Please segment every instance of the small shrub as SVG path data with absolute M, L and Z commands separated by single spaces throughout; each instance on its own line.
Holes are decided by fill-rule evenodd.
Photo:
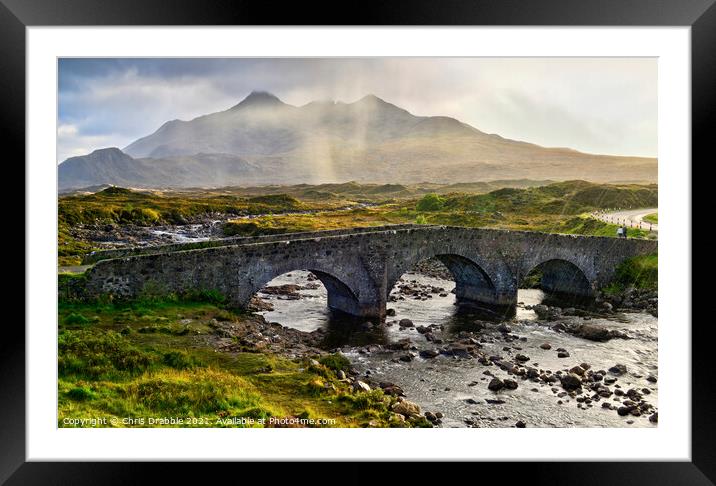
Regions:
M 248 418 L 258 420 L 262 419 L 267 421 L 273 414 L 269 411 L 259 407 L 255 407 L 242 412 L 242 416 Z
M 154 224 L 160 221 L 160 214 L 156 210 L 149 208 L 142 208 L 140 212 L 141 221 L 146 224 Z
M 89 319 L 79 314 L 75 313 L 70 313 L 64 320 L 64 324 L 67 326 L 82 326 L 86 325 L 90 323 Z
M 79 301 L 85 298 L 86 284 L 87 278 L 85 273 L 76 274 L 68 273 L 60 273 L 58 276 L 58 296 L 61 301 Z M 59 263 L 68 263 L 67 259 L 76 257 L 63 257 L 60 255 L 60 259 L 65 261 Z M 71 264 L 79 264 L 79 257 L 77 257 L 76 261 L 69 262 Z
M 438 211 L 444 208 L 445 204 L 445 199 L 437 194 L 433 193 L 429 193 L 422 197 L 417 203 L 416 208 L 419 211 Z
M 419 416 L 421 417 L 417 417 L 409 419 L 408 422 L 411 426 L 411 427 L 418 428 L 432 428 L 434 427 L 432 423 L 427 420 L 424 416 Z
M 267 414 L 262 406 L 260 395 L 247 389 L 247 384 L 240 378 L 215 370 L 205 368 L 195 371 L 181 371 L 167 370 L 154 376 L 141 379 L 126 388 L 126 398 L 135 401 L 145 408 L 154 412 L 178 415 L 217 413 L 221 411 L 230 411 L 236 415 L 244 416 L 248 413 L 260 417 Z
M 111 331 L 99 334 L 84 330 L 78 331 L 63 331 L 58 338 L 58 371 L 61 376 L 74 375 L 95 379 L 120 373 L 126 373 L 132 375 L 140 373 L 147 369 L 153 362 L 153 356 L 136 348 L 126 341 L 121 334 Z
M 382 390 L 376 389 L 369 392 L 361 392 L 352 394 L 348 393 L 342 393 L 338 398 L 339 401 L 349 405 L 352 409 L 364 411 L 366 410 L 387 411 L 388 404 L 385 399 L 385 396 Z
M 616 269 L 614 281 L 613 281 L 617 288 L 622 288 L 632 287 L 640 289 L 656 289 L 658 286 L 658 254 L 638 256 L 628 259 L 621 263 Z
M 318 362 L 330 369 L 334 371 L 345 370 L 350 369 L 351 365 L 350 361 L 343 355 L 339 353 L 333 353 L 335 354 L 326 355 L 319 358 Z
M 191 369 L 201 365 L 201 362 L 192 356 L 183 351 L 171 351 L 163 354 L 163 363 L 168 366 L 178 370 Z
M 93 391 L 86 387 L 79 386 L 74 388 L 73 388 L 67 392 L 67 396 L 71 399 L 75 401 L 85 401 L 93 399 L 97 396 Z

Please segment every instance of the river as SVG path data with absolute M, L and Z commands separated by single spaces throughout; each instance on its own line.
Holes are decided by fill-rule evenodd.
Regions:
M 601 407 L 604 401 L 619 405 L 617 393 L 635 387 L 656 409 L 658 397 L 658 385 L 647 380 L 650 375 L 657 376 L 657 319 L 649 314 L 638 312 L 588 318 L 590 323 L 625 332 L 632 339 L 612 339 L 606 342 L 589 341 L 551 328 L 554 323 L 541 320 L 528 307 L 540 303 L 545 297 L 541 290 L 519 289 L 516 315 L 506 323 L 519 338 L 506 342 L 496 322 L 479 331 L 481 350 L 490 356 L 497 355 L 513 361 L 518 353 L 529 357 L 528 365 L 542 370 L 565 371 L 578 364 L 588 363 L 592 370 L 607 370 L 616 364 L 624 364 L 628 371 L 611 386 L 616 394 L 597 402 L 583 403 L 564 395 L 559 385 L 518 379 L 518 389 L 495 392 L 488 390 L 487 385 L 492 377 L 507 378 L 509 374 L 496 366 L 485 367 L 475 359 L 463 359 L 442 355 L 427 360 L 416 355 L 421 350 L 441 348 L 416 330 L 420 326 L 441 326 L 433 334 L 448 341 L 462 331 L 474 329 L 475 316 L 461 313 L 455 304 L 452 281 L 416 273 L 406 273 L 400 281 L 414 287 L 445 289 L 417 298 L 400 293 L 398 286 L 393 290 L 388 307 L 395 310 L 395 316 L 388 317 L 385 325 L 369 329 L 334 317 L 326 307 L 326 289 L 321 285 L 310 284 L 308 271 L 297 271 L 277 277 L 269 285 L 294 284 L 311 287 L 299 290 L 300 299 L 291 299 L 286 296 L 259 294 L 261 298 L 271 303 L 275 310 L 261 312 L 267 320 L 305 331 L 312 331 L 320 327 L 328 330 L 327 342 L 332 347 L 340 348 L 361 374 L 375 380 L 395 383 L 403 389 L 407 399 L 420 405 L 423 410 L 443 413 L 442 427 L 510 427 L 520 420 L 528 427 L 655 427 L 647 416 L 619 416 L 615 410 Z M 418 349 L 413 351 L 414 359 L 405 362 L 395 358 L 407 353 L 388 350 L 385 345 L 407 338 Z M 396 323 L 401 319 L 410 319 L 416 326 L 402 328 Z M 557 348 L 567 349 L 570 357 L 557 358 Z M 552 347 L 548 350 L 540 347 L 546 343 Z M 583 316 L 565 319 L 584 320 Z

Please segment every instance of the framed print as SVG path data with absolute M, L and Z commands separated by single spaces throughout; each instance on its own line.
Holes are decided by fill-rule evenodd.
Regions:
M 578 7 L 557 1 L 527 6 L 510 2 L 449 2 L 439 9 L 427 3 L 364 5 L 348 21 L 291 6 L 277 13 L 256 3 L 142 2 L 14 2 L 1 2 L 3 126 L 26 169 L 26 328 L 12 328 L 3 343 L 3 479 L 9 483 L 134 481 L 137 470 L 118 463 L 139 461 L 514 461 L 518 473 L 546 482 L 707 484 L 715 477 L 707 328 L 692 324 L 691 229 L 692 160 L 705 157 L 713 102 L 716 11 L 711 2 L 588 2 Z M 547 462 L 536 476 L 526 462 Z

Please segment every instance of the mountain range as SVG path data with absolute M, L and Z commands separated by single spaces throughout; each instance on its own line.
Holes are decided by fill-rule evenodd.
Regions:
M 253 185 L 340 182 L 351 180 L 363 182 L 393 183 L 438 182 L 443 183 L 503 179 L 584 179 L 599 182 L 657 182 L 657 162 L 656 158 L 628 157 L 588 154 L 565 148 L 548 148 L 483 132 L 454 118 L 439 116 L 416 116 L 371 94 L 353 103 L 315 101 L 299 107 L 284 103 L 269 92 L 253 92 L 241 102 L 227 110 L 198 117 L 190 121 L 174 120 L 165 123 L 153 133 L 122 148 L 99 149 L 87 155 L 69 158 L 58 166 L 60 190 L 104 184 L 146 188 L 246 186 Z

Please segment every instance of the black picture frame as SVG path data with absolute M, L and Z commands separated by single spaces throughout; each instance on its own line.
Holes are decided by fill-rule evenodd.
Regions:
M 690 26 L 692 38 L 692 169 L 713 159 L 711 128 L 716 117 L 716 0 L 452 0 L 437 2 L 433 0 L 369 1 L 342 3 L 281 3 L 232 0 L 0 0 L 0 122 L 5 140 L 5 163 L 18 165 L 25 157 L 25 86 L 26 26 L 141 25 L 487 25 L 626 26 Z M 519 478 L 533 483 L 599 485 L 634 484 L 712 484 L 716 483 L 715 397 L 708 345 L 709 321 L 692 327 L 692 462 L 500 464 L 483 464 L 474 469 L 475 479 L 493 472 L 500 472 L 512 481 Z M 25 461 L 25 334 L 21 326 L 7 321 L 0 343 L 1 380 L 0 393 L 0 484 L 134 484 L 149 479 L 146 468 L 161 472 L 166 483 L 177 477 L 187 480 L 215 472 L 217 468 L 183 464 L 161 465 L 113 463 L 29 463 Z M 344 465 L 341 474 L 330 482 L 362 482 L 368 479 L 363 465 Z M 276 482 L 282 473 L 292 477 L 296 472 L 292 468 L 271 468 L 270 478 Z M 422 466 L 401 469 L 400 477 L 404 482 L 412 474 L 421 474 Z M 692 316 L 685 316 L 685 326 Z

